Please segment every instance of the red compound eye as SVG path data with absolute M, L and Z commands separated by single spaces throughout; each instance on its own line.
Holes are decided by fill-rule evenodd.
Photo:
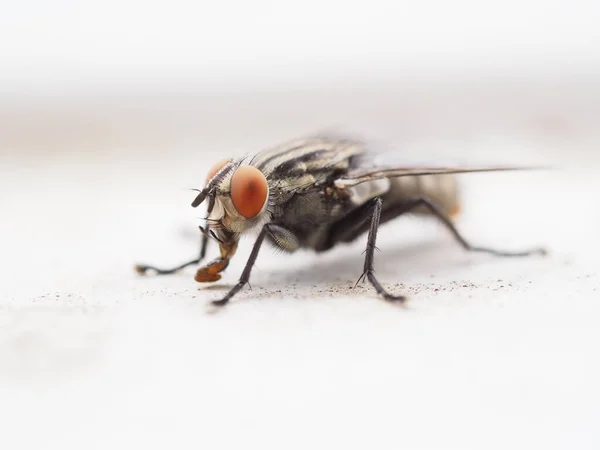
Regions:
M 268 197 L 268 183 L 263 173 L 255 167 L 249 166 L 242 166 L 236 170 L 231 179 L 231 198 L 234 206 L 240 215 L 249 219 L 256 217 L 263 209 Z
M 216 163 L 209 171 L 206 178 L 205 183 L 206 185 L 221 169 L 231 161 L 231 159 L 223 159 Z

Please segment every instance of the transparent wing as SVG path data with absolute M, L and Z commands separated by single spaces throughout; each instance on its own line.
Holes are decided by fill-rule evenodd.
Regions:
M 429 154 L 425 156 L 422 148 L 412 152 L 394 150 L 386 144 L 370 140 L 361 139 L 355 136 L 329 132 L 323 135 L 329 139 L 354 140 L 363 144 L 364 148 L 362 154 L 355 156 L 354 167 L 335 181 L 335 186 L 341 188 L 355 186 L 370 181 L 386 178 L 413 176 L 452 174 L 484 172 L 493 172 L 546 169 L 546 167 L 536 166 L 522 166 L 510 164 L 495 164 L 488 161 L 467 162 L 454 159 L 450 161 L 446 155 Z
M 369 181 L 385 178 L 431 175 L 454 174 L 484 172 L 493 172 L 543 169 L 542 167 L 507 165 L 471 165 L 460 163 L 441 163 L 436 164 L 411 161 L 407 161 L 406 158 L 398 158 L 398 154 L 391 158 L 381 155 L 365 153 L 365 158 L 362 158 L 357 167 L 351 169 L 345 174 L 335 181 L 335 186 L 341 188 L 354 186 Z

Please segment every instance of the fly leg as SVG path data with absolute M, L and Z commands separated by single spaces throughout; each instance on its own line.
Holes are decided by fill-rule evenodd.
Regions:
M 363 273 L 357 282 L 357 284 L 362 280 L 367 278 L 379 295 L 380 293 L 386 301 L 396 301 L 401 302 L 405 300 L 405 296 L 396 296 L 389 293 L 384 289 L 375 276 L 374 271 L 374 252 L 376 248 L 376 241 L 377 233 L 380 223 L 382 208 L 382 199 L 378 197 L 371 201 L 372 205 L 372 216 L 367 241 L 367 247 L 365 253 L 365 259 Z
M 269 223 L 262 228 L 262 229 L 254 244 L 249 258 L 238 282 L 222 299 L 213 301 L 212 304 L 216 306 L 223 306 L 247 284 L 250 278 L 250 274 L 258 256 L 260 249 L 269 230 Z
M 424 198 L 418 198 L 402 206 L 400 214 L 406 213 L 415 208 L 422 206 L 426 207 L 433 215 L 442 222 L 464 249 L 468 251 L 486 253 L 502 257 L 524 257 L 536 254 L 544 255 L 548 252 L 542 248 L 531 249 L 523 251 L 507 251 L 495 249 L 487 247 L 474 246 L 468 243 L 456 228 L 448 216 L 433 203 Z
M 199 256 L 198 258 L 184 263 L 175 267 L 168 269 L 161 269 L 151 265 L 144 265 L 136 264 L 134 267 L 136 271 L 140 274 L 144 274 L 149 270 L 153 271 L 158 275 L 163 275 L 172 274 L 189 266 L 196 265 L 205 258 L 208 242 L 209 235 L 207 231 L 203 231 L 200 250 Z
M 365 260 L 363 273 L 357 283 L 365 279 L 369 280 L 379 294 L 389 301 L 404 301 L 404 297 L 391 295 L 383 288 L 374 275 L 374 252 L 376 248 L 376 237 L 379 225 L 407 213 L 416 208 L 422 206 L 426 207 L 436 218 L 442 222 L 464 249 L 475 252 L 481 252 L 503 257 L 523 257 L 538 254 L 546 254 L 545 250 L 541 248 L 514 252 L 497 250 L 492 248 L 476 246 L 469 244 L 456 228 L 447 215 L 434 204 L 425 198 L 420 198 L 383 208 L 381 198 L 375 198 L 365 204 L 332 227 L 330 240 L 325 244 L 321 250 L 326 250 L 330 248 L 337 242 L 350 242 L 368 230 L 367 247 L 365 253 Z M 369 213 L 372 221 L 368 223 Z

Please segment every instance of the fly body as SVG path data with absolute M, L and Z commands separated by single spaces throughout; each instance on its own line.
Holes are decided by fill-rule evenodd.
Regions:
M 291 253 L 302 247 L 322 253 L 340 243 L 350 242 L 367 233 L 367 244 L 362 279 L 367 279 L 382 297 L 391 301 L 402 301 L 405 297 L 388 293 L 374 276 L 374 250 L 379 225 L 407 213 L 429 214 L 440 220 L 465 249 L 503 256 L 525 256 L 544 251 L 540 249 L 517 252 L 508 252 L 470 245 L 459 233 L 452 221 L 460 206 L 455 173 L 511 170 L 515 167 L 483 167 L 417 166 L 382 163 L 379 154 L 370 150 L 364 141 L 334 137 L 318 136 L 287 142 L 280 146 L 240 158 L 220 161 L 209 172 L 203 188 L 192 203 L 193 208 L 207 201 L 206 227 L 200 227 L 202 238 L 199 258 L 168 270 L 145 265 L 135 266 L 140 274 L 152 269 L 159 274 L 169 274 L 188 266 L 198 264 L 205 257 L 209 239 L 218 241 L 220 256 L 197 271 L 194 279 L 199 282 L 217 282 L 236 252 L 240 235 L 254 231 L 258 234 L 247 263 L 238 283 L 224 297 L 212 303 L 223 306 L 249 281 L 251 270 L 265 240 L 280 249 Z

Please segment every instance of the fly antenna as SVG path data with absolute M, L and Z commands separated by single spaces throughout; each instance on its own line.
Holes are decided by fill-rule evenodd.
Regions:
M 191 206 L 195 208 L 202 204 L 206 198 L 208 194 L 208 190 L 206 189 L 201 190 L 193 189 L 195 190 L 199 192 L 199 193 L 195 199 L 192 203 Z

